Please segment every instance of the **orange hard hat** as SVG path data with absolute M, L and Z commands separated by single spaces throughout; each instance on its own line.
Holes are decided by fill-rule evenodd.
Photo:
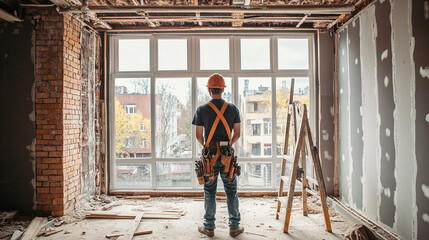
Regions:
M 223 76 L 217 73 L 213 73 L 209 78 L 208 82 L 206 86 L 209 88 L 224 88 L 226 87 L 225 82 Z

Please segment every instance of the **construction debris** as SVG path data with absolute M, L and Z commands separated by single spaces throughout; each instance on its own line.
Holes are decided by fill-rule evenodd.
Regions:
M 52 235 L 63 231 L 63 229 L 59 229 L 61 230 L 53 230 L 49 232 L 43 234 L 43 236 L 51 236 Z
M 349 240 L 379 240 L 379 238 L 368 228 L 366 226 L 357 224 L 349 228 L 348 234 L 344 237 L 344 239 Z
M 30 240 L 35 238 L 39 232 L 41 228 L 46 222 L 47 221 L 45 218 L 39 217 L 35 217 L 30 224 L 24 233 L 21 239 L 22 240 Z
M 24 233 L 19 230 L 16 230 L 12 235 L 11 240 L 18 240 L 21 236 L 21 235 Z
M 145 235 L 146 234 L 150 234 L 154 231 L 150 230 L 145 230 L 147 231 L 136 232 L 135 231 L 134 236 Z
M 131 213 L 126 214 L 122 213 L 102 213 L 94 212 L 86 215 L 85 218 L 89 218 L 108 219 L 131 219 L 135 218 L 136 215 Z M 182 213 L 175 213 L 155 212 L 147 212 L 145 213 L 141 213 L 143 214 L 142 219 L 179 219 L 182 215 Z
M 9 211 L 1 212 L 0 215 L 0 223 L 4 223 L 9 221 L 13 219 L 14 219 L 18 212 L 18 211 L 14 210 L 16 211 Z
M 123 199 L 149 199 L 150 197 L 150 195 L 142 195 L 138 196 L 127 196 Z
M 117 202 L 112 202 L 110 203 L 109 203 L 103 206 L 102 209 L 104 211 L 106 211 L 111 209 L 115 206 L 120 204 Z

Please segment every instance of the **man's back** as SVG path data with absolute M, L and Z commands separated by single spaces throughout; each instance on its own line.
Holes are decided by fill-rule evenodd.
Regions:
M 193 119 L 192 124 L 199 126 L 204 126 L 204 137 L 206 141 L 208 136 L 217 115 L 215 111 L 207 104 L 199 106 Z M 234 123 L 239 123 L 241 122 L 238 108 L 233 104 L 229 103 L 223 115 L 227 122 L 231 131 L 232 131 Z M 220 121 L 213 136 L 212 141 L 228 141 L 228 136 L 226 132 L 225 127 L 221 121 Z M 211 102 L 220 110 L 225 101 L 222 99 L 213 99 L 209 102 Z

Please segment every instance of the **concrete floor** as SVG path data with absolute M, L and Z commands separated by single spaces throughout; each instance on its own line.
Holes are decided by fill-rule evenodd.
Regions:
M 281 220 L 275 220 L 276 198 L 240 198 L 240 208 L 242 219 L 241 223 L 246 231 L 235 239 L 343 239 L 347 229 L 352 225 L 330 207 L 330 214 L 332 223 L 333 233 L 326 232 L 319 199 L 309 198 L 309 214 L 306 218 L 302 214 L 300 197 L 295 197 L 292 214 L 289 234 L 283 233 L 285 207 L 282 210 Z M 192 198 L 151 198 L 147 200 L 133 200 L 117 199 L 118 206 L 104 212 L 117 212 L 126 213 L 148 211 L 158 212 L 163 210 L 182 209 L 187 213 L 178 220 L 148 219 L 142 220 L 137 231 L 153 230 L 152 234 L 134 237 L 133 239 L 194 239 L 209 238 L 197 232 L 197 227 L 203 223 L 204 202 L 196 201 Z M 120 234 L 126 232 L 133 220 L 129 219 L 81 219 L 87 210 L 100 210 L 105 203 L 93 200 L 71 215 L 63 218 L 66 223 L 52 229 L 57 230 L 63 229 L 63 231 L 47 237 L 39 237 L 40 240 L 47 239 L 106 239 L 107 234 Z M 216 226 L 214 239 L 232 239 L 229 234 L 226 202 L 218 201 L 217 205 Z

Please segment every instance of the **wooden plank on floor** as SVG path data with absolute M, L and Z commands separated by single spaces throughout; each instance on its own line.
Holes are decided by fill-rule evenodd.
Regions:
M 135 236 L 143 235 L 148 234 L 150 234 L 154 231 L 150 230 L 146 230 L 146 231 L 135 232 L 134 235 Z
M 150 195 L 143 195 L 139 196 L 127 196 L 123 199 L 149 199 L 150 197 Z
M 131 240 L 133 238 L 134 234 L 136 231 L 138 227 L 143 216 L 143 213 L 140 213 L 136 215 L 132 224 L 130 224 L 130 228 L 128 230 L 124 235 L 116 239 L 120 240 Z
M 43 224 L 46 221 L 45 218 L 39 217 L 35 217 L 25 231 L 21 239 L 22 240 L 30 240 L 35 239 Z

